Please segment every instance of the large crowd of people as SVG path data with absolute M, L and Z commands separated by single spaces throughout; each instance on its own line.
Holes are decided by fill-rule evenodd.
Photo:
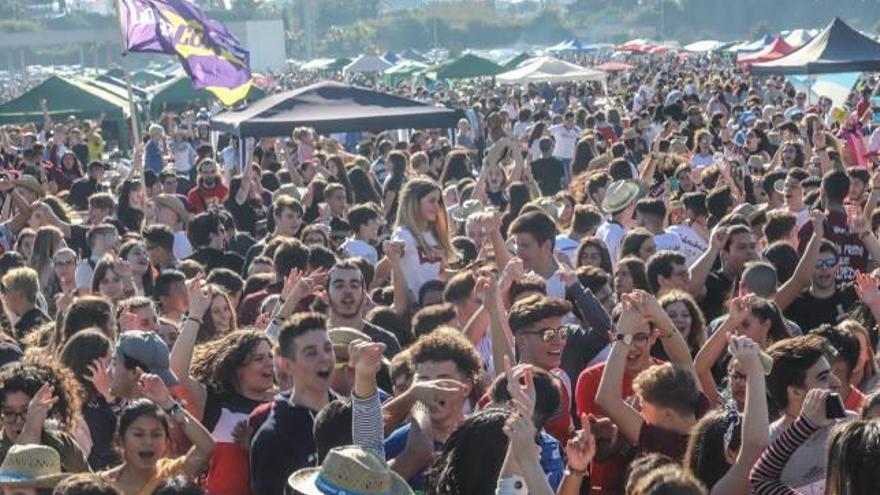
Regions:
M 846 102 L 809 98 L 783 77 L 755 77 L 725 58 L 670 56 L 630 60 L 635 68 L 615 75 L 606 88 L 580 82 L 501 86 L 488 79 L 393 90 L 419 100 L 462 110 L 457 129 L 403 129 L 323 135 L 306 127 L 254 142 L 209 138 L 207 109 L 165 114 L 146 126 L 128 161 L 109 156 L 100 121 L 52 119 L 48 100 L 43 121 L 0 127 L 0 489 L 7 495 L 223 495 L 342 494 L 849 495 L 874 494 L 880 474 L 880 326 L 880 173 L 876 173 L 880 136 L 871 101 L 879 82 L 865 74 Z

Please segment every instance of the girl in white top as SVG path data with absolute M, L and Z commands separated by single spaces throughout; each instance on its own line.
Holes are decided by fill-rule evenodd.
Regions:
M 436 279 L 443 269 L 456 256 L 450 240 L 447 217 L 440 187 L 435 181 L 423 178 L 414 178 L 407 182 L 402 192 L 392 240 L 401 242 L 404 248 L 401 260 L 401 267 L 405 277 L 407 287 L 415 301 L 422 285 L 428 281 Z

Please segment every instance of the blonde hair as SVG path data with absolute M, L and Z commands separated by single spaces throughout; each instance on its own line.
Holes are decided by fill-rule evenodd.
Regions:
M 38 273 L 40 283 L 44 290 L 48 289 L 51 285 L 54 279 L 53 260 L 55 253 L 62 247 L 62 243 L 64 239 L 63 234 L 59 229 L 53 226 L 43 226 L 38 229 L 35 237 L 32 252 L 27 264 Z
M 430 231 L 437 240 L 442 256 L 447 263 L 456 258 L 456 253 L 450 241 L 447 213 L 443 200 L 443 195 L 439 185 L 432 180 L 423 178 L 413 178 L 406 183 L 402 191 L 396 219 L 396 228 L 407 228 L 413 235 L 419 248 L 430 252 L 432 248 L 426 241 L 424 236 L 425 230 Z M 437 220 L 428 224 L 426 229 L 421 226 L 420 215 L 420 201 L 426 196 L 435 191 L 439 194 Z

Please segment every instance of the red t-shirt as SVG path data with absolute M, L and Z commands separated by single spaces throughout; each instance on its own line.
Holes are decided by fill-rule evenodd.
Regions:
M 638 440 L 637 451 L 639 456 L 651 453 L 659 453 L 664 454 L 680 462 L 683 460 L 689 439 L 689 435 L 679 433 L 657 426 L 644 422 L 640 431 Z M 705 396 L 701 392 L 697 401 L 695 413 L 696 418 L 699 419 L 703 416 L 711 409 L 711 405 Z
M 604 462 L 594 461 L 591 465 L 590 480 L 593 487 L 591 493 L 595 495 L 616 495 L 621 491 L 625 481 L 624 477 L 629 459 L 618 455 Z M 583 414 L 590 414 L 596 417 L 606 417 L 605 412 L 598 408 L 596 404 L 596 397 L 603 372 L 605 367 L 605 363 L 599 363 L 582 371 L 577 380 L 575 392 L 575 398 L 578 416 L 579 417 Z M 631 398 L 634 394 L 632 384 L 634 377 L 624 372 L 622 391 L 624 400 Z M 652 364 L 660 364 L 663 362 L 652 359 Z
M 858 412 L 860 411 L 866 400 L 866 396 L 859 390 L 856 387 L 850 386 L 850 391 L 845 401 L 845 409 L 848 410 Z
M 191 189 L 187 195 L 187 199 L 189 203 L 191 212 L 198 214 L 205 211 L 208 207 L 214 204 L 222 204 L 225 200 L 229 191 L 226 185 L 221 183 L 216 185 L 213 189 L 201 189 L 197 186 Z

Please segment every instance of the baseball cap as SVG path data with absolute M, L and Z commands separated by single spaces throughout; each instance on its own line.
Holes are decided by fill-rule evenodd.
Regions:
M 120 335 L 116 348 L 117 355 L 136 361 L 142 368 L 144 372 L 153 373 L 160 377 L 167 386 L 173 386 L 179 383 L 178 379 L 170 369 L 169 358 L 169 350 L 167 345 L 157 333 L 137 330 L 124 332 Z

